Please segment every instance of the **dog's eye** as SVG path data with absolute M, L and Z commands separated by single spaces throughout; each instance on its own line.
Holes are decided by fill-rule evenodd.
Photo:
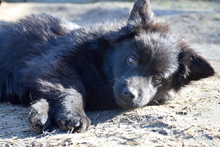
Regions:
M 163 78 L 163 75 L 159 73 L 160 74 L 156 74 L 153 76 L 152 83 L 155 87 L 157 87 L 161 85 L 161 82 Z
M 154 75 L 155 80 L 162 80 L 163 76 L 161 74 L 158 74 Z
M 132 65 L 136 65 L 137 63 L 137 59 L 135 57 L 131 56 L 130 55 L 127 59 L 128 64 Z

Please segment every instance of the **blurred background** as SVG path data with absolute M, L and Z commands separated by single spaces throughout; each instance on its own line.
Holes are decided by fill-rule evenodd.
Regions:
M 57 2 L 61 3 L 65 2 L 76 3 L 88 3 L 93 2 L 108 1 L 131 1 L 131 2 L 136 0 L 4 0 L 2 1 L 11 2 L 53 2 L 51 3 Z M 218 0 L 191 0 L 194 1 L 220 1 Z M 187 1 L 185 0 L 162 0 L 165 1 Z
M 127 18 L 130 10 L 135 0 L 71 0 L 3 0 L 3 1 L 0 7 L 0 23 L 2 24 L 17 20 L 18 19 L 32 13 L 47 13 L 58 17 L 65 18 L 70 21 L 74 22 L 80 25 L 85 25 L 89 23 L 95 23 L 107 20 L 115 20 L 115 21 Z M 220 44 L 220 0 L 171 0 L 151 0 L 152 8 L 156 16 L 170 23 L 173 30 L 190 42 L 199 43 L 209 43 Z

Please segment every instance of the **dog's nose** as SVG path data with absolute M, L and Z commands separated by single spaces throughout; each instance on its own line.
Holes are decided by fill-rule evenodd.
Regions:
M 135 98 L 135 94 L 127 88 L 124 88 L 123 93 L 124 97 L 128 100 L 131 100 Z

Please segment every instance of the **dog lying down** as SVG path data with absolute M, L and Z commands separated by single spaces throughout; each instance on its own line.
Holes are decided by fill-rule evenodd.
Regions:
M 13 103 L 31 104 L 31 108 L 28 119 L 33 130 L 39 133 L 52 130 L 54 126 L 58 126 L 64 130 L 76 132 L 81 132 L 86 131 L 90 124 L 90 119 L 85 115 L 85 110 L 103 110 L 121 108 L 128 110 L 146 106 L 148 104 L 159 104 L 164 103 L 170 90 L 177 91 L 191 82 L 214 75 L 214 69 L 206 59 L 196 53 L 186 42 L 172 34 L 167 23 L 162 22 L 155 17 L 152 11 L 148 0 L 137 0 L 131 10 L 130 15 L 127 21 L 110 22 L 106 22 L 80 27 L 68 21 L 44 14 L 31 15 L 14 23 L 0 26 L 0 97 L 1 101 L 9 101 Z

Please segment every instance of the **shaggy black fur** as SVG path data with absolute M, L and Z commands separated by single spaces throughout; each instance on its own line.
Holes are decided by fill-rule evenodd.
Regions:
M 166 97 L 169 90 L 173 89 L 177 91 L 182 87 L 190 83 L 190 81 L 208 77 L 214 75 L 214 70 L 208 62 L 202 57 L 197 54 L 187 43 L 173 35 L 170 31 L 167 24 L 155 18 L 153 13 L 149 8 L 149 1 L 143 0 L 137 0 L 132 9 L 128 21 L 113 23 L 107 22 L 81 27 L 67 21 L 44 14 L 32 15 L 13 23 L 6 25 L 0 26 L 0 96 L 1 100 L 8 100 L 12 103 L 32 104 L 29 119 L 32 128 L 39 133 L 46 130 L 50 130 L 54 125 L 59 125 L 60 128 L 77 132 L 85 131 L 91 123 L 84 110 L 103 110 L 121 107 L 125 109 L 133 109 L 138 107 L 142 107 L 150 103 L 162 103 Z

